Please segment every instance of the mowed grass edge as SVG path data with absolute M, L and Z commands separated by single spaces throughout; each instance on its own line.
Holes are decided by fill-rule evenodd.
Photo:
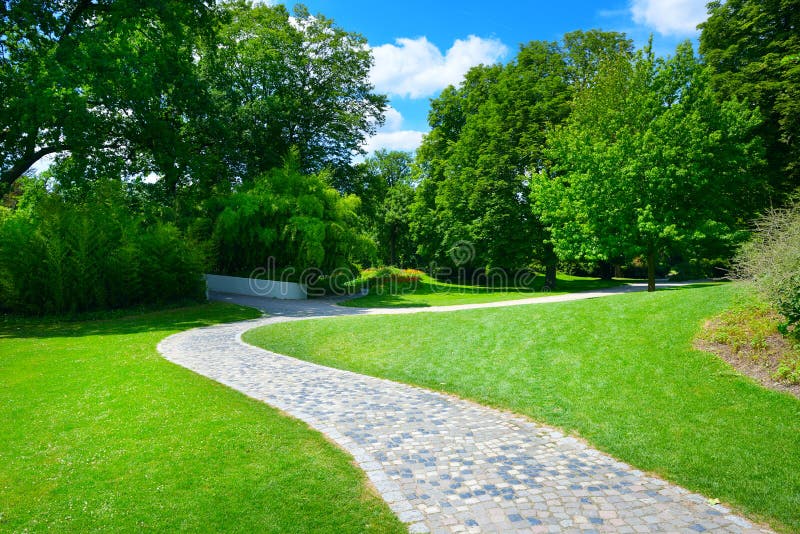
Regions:
M 738 298 L 739 288 L 727 285 L 622 295 L 583 301 L 431 314 L 347 317 L 270 325 L 245 333 L 246 342 L 321 364 L 449 392 L 485 404 L 508 409 L 577 434 L 616 457 L 706 495 L 732 504 L 753 518 L 766 520 L 779 529 L 800 530 L 800 400 L 764 389 L 715 356 L 692 349 L 692 340 L 706 318 L 721 312 Z
M 17 319 L 0 324 L 0 419 L 4 424 L 0 442 L 0 531 L 84 531 L 115 530 L 282 532 L 405 532 L 405 527 L 369 488 L 364 474 L 352 464 L 352 458 L 307 426 L 255 400 L 164 360 L 156 351 L 158 341 L 175 332 L 193 327 L 253 318 L 259 312 L 225 304 L 213 304 L 106 320 L 58 324 L 46 321 Z
M 543 291 L 544 275 L 536 275 L 529 288 L 502 287 L 491 287 L 476 285 L 467 285 L 438 281 L 427 275 L 423 275 L 420 281 L 415 283 L 393 284 L 372 287 L 369 294 L 341 302 L 342 306 L 350 307 L 383 308 L 408 307 L 425 307 L 447 305 L 470 304 L 534 298 L 617 287 L 625 284 L 626 280 L 607 280 L 574 276 L 558 273 L 556 289 Z

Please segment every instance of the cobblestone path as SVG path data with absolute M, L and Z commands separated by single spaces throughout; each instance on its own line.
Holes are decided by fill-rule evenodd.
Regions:
M 722 506 L 709 504 L 705 498 L 643 473 L 553 429 L 512 414 L 420 388 L 316 365 L 253 347 L 241 341 L 241 333 L 252 328 L 276 322 L 337 315 L 450 311 L 454 307 L 405 310 L 362 310 L 340 307 L 325 301 L 292 302 L 220 296 L 216 298 L 257 306 L 272 315 L 267 318 L 191 330 L 166 338 L 158 347 L 165 358 L 278 408 L 321 431 L 353 456 L 387 503 L 412 532 L 755 532 L 764 531 Z M 540 298 L 530 302 L 540 303 L 613 294 L 621 289 L 590 294 Z

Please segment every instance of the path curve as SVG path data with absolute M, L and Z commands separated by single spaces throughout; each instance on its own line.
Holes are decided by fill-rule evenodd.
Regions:
M 412 532 L 704 532 L 766 532 L 720 505 L 711 506 L 704 497 L 643 473 L 558 431 L 519 416 L 425 389 L 321 366 L 251 346 L 241 341 L 241 335 L 249 329 L 278 322 L 345 315 L 441 312 L 460 309 L 532 304 L 600 297 L 640 289 L 628 287 L 585 293 L 471 305 L 376 310 L 340 307 L 330 300 L 286 301 L 217 295 L 212 297 L 255 307 L 270 313 L 270 317 L 190 330 L 165 338 L 157 349 L 171 361 L 285 411 L 329 437 L 352 456 L 387 503 Z

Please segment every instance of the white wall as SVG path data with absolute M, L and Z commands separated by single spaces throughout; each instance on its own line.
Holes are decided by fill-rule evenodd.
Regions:
M 307 287 L 301 284 L 249 278 L 245 278 L 206 274 L 205 276 L 208 292 L 213 292 L 292 300 L 307 299 Z

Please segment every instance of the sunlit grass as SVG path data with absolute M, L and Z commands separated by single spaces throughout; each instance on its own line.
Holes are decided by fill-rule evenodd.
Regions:
M 454 283 L 438 280 L 423 274 L 418 282 L 399 284 L 371 285 L 369 294 L 343 302 L 342 305 L 352 307 L 374 307 L 381 308 L 404 307 L 422 307 L 492 302 L 531 298 L 614 287 L 624 284 L 622 280 L 604 280 L 597 278 L 588 278 L 559 274 L 555 290 L 544 289 L 544 276 L 539 274 L 530 280 L 526 279 L 524 285 L 513 279 L 496 281 L 497 283 L 486 285 L 477 285 L 462 283 Z
M 800 400 L 764 389 L 715 356 L 692 349 L 692 341 L 706 318 L 723 311 L 736 299 L 737 287 L 729 284 L 652 293 L 636 293 L 583 301 L 427 314 L 347 317 L 270 325 L 247 333 L 244 339 L 265 348 L 334 367 L 455 393 L 482 403 L 508 409 L 581 435 L 598 447 L 642 469 L 652 471 L 689 488 L 733 504 L 750 515 L 796 531 L 800 527 Z
M 364 474 L 351 464 L 352 459 L 305 425 L 265 405 L 167 361 L 156 352 L 156 343 L 173 332 L 198 326 L 257 317 L 256 311 L 220 303 L 105 320 L 59 323 L 25 318 L 0 322 L 0 531 L 112 531 L 365 532 L 404 532 L 404 528 L 381 500 L 368 490 Z

